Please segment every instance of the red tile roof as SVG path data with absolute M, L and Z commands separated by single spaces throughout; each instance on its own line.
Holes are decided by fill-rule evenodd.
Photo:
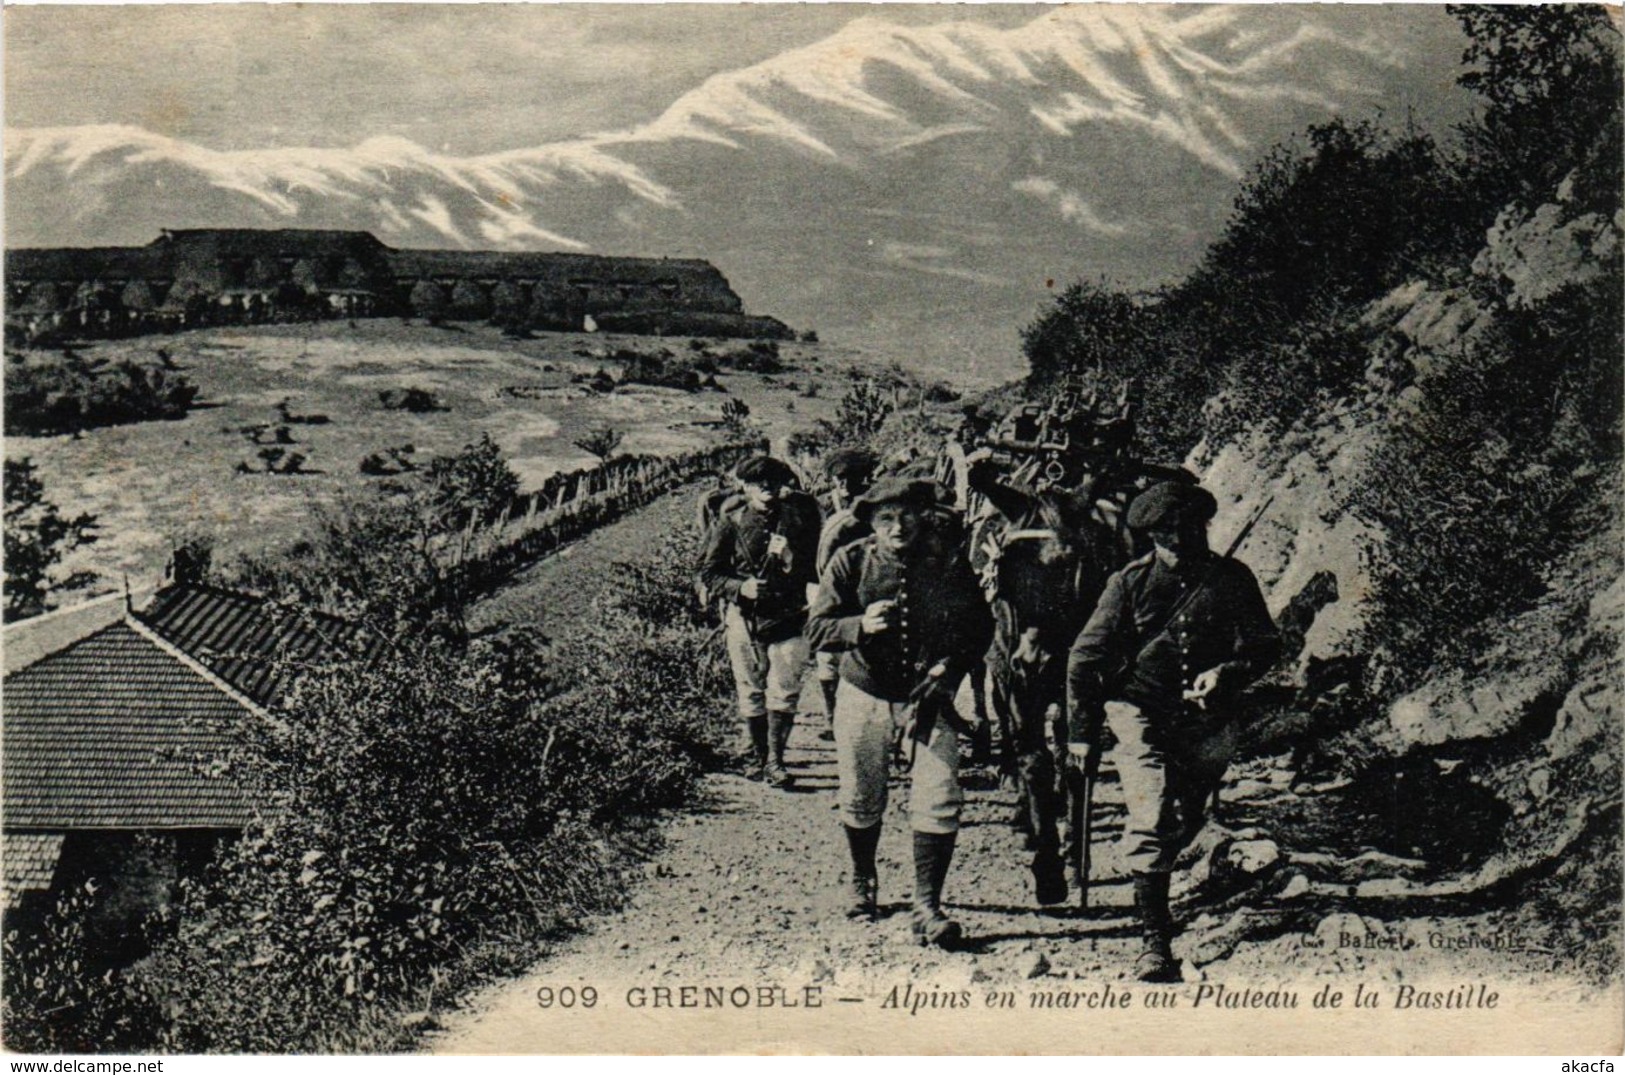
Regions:
M 135 613 L 135 617 L 263 707 L 277 705 L 301 666 L 345 660 L 375 652 L 378 643 L 358 626 L 331 616 L 281 607 L 264 598 L 190 584 L 178 584 L 159 591 L 148 605 Z
M 227 745 L 229 725 L 251 711 L 248 702 L 127 621 L 104 628 L 6 678 L 3 696 L 3 798 L 6 829 L 147 829 L 242 826 L 251 817 L 245 800 L 231 781 L 204 773 L 196 758 L 218 757 Z

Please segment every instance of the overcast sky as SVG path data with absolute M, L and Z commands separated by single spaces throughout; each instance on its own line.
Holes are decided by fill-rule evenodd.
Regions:
M 711 74 L 753 63 L 826 36 L 860 12 L 856 5 L 367 5 L 7 7 L 6 125 L 12 128 L 122 122 L 220 149 L 281 145 L 349 145 L 363 137 L 392 133 L 463 155 L 628 126 L 656 115 L 673 99 Z M 1013 24 L 1031 13 L 1013 8 L 980 8 L 976 18 Z M 899 21 L 940 18 L 943 11 L 892 6 L 886 16 Z
M 849 4 L 721 5 L 669 4 L 543 5 L 10 6 L 5 10 L 7 128 L 122 123 L 219 149 L 309 145 L 344 146 L 387 133 L 460 155 L 526 146 L 645 122 L 708 75 L 745 66 L 828 35 L 874 6 Z M 1393 38 L 1415 56 L 1439 57 L 1437 80 L 1413 80 L 1406 105 L 1447 121 L 1460 102 L 1447 105 L 1461 39 L 1441 9 L 1418 7 L 1396 20 L 1408 24 Z M 1009 26 L 1033 17 L 1030 6 L 958 5 L 953 16 Z M 887 5 L 880 12 L 892 22 L 942 20 L 943 5 Z M 1320 15 L 1355 30 L 1369 21 L 1373 8 L 1327 8 Z

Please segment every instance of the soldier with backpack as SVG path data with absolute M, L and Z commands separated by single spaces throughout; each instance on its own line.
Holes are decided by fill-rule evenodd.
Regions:
M 1179 965 L 1170 951 L 1174 927 L 1169 905 L 1169 880 L 1177 855 L 1192 842 L 1205 822 L 1206 806 L 1222 778 L 1237 743 L 1238 695 L 1275 662 L 1281 642 L 1253 573 L 1238 560 L 1209 550 L 1206 528 L 1217 510 L 1213 495 L 1195 485 L 1165 480 L 1135 497 L 1126 513 L 1129 527 L 1149 537 L 1155 548 L 1111 576 L 1090 618 L 1071 647 L 1067 669 L 1070 762 L 1087 774 L 1094 766 L 1102 720 L 1117 740 L 1113 753 L 1128 811 L 1120 842 L 1133 878 L 1135 905 L 1142 926 L 1144 949 L 1136 967 L 1141 981 L 1181 981 Z
M 828 510 L 821 534 L 817 554 L 817 570 L 821 577 L 835 553 L 852 542 L 868 535 L 869 525 L 856 516 L 852 506 L 872 485 L 880 461 L 872 452 L 858 447 L 834 451 L 826 462 L 825 469 L 833 485 L 827 497 Z M 815 656 L 816 675 L 832 730 L 838 675 L 838 654 L 819 651 Z
M 804 633 L 809 595 L 817 580 L 816 557 L 822 517 L 815 499 L 798 489 L 794 472 L 783 462 L 765 455 L 745 460 L 735 472 L 742 496 L 724 503 L 708 534 L 700 574 L 707 595 L 723 602 L 726 643 L 737 689 L 739 713 L 746 725 L 752 749 L 752 773 L 783 789 L 795 783 L 783 763 L 808 654 Z

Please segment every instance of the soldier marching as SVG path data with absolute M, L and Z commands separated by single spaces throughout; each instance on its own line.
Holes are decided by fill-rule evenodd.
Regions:
M 935 482 L 892 478 L 879 483 L 854 504 L 854 511 L 873 533 L 837 552 L 823 575 L 807 626 L 813 647 L 841 655 L 835 712 L 839 808 L 851 859 L 851 917 L 873 919 L 877 912 L 878 877 L 875 854 L 888 793 L 888 772 L 894 741 L 900 739 L 911 760 L 909 813 L 915 873 L 912 931 L 921 944 L 951 947 L 960 940 L 961 927 L 943 912 L 941 897 L 956 843 L 964 797 L 959 780 L 959 737 L 967 729 L 952 701 L 971 664 L 986 650 L 991 634 L 992 620 L 962 549 L 931 526 L 931 516 L 939 501 Z
M 1274 663 L 1280 640 L 1255 579 L 1243 563 L 1209 549 L 1206 532 L 1217 505 L 1186 471 L 1137 462 L 1129 455 L 1134 423 L 1125 395 L 1102 407 L 1095 395 L 1064 390 L 1048 408 L 1020 407 L 1002 423 L 952 444 L 931 479 L 876 475 L 880 462 L 868 451 L 845 449 L 826 459 L 830 512 L 798 490 L 789 466 L 763 456 L 737 470 L 738 494 L 714 497 L 702 576 L 707 592 L 724 600 L 729 650 L 756 771 L 778 787 L 792 784 L 782 758 L 808 650 L 814 653 L 836 753 L 839 814 L 850 867 L 845 906 L 853 920 L 876 919 L 880 885 L 876 854 L 891 773 L 900 764 L 907 772 L 915 876 L 911 932 L 921 944 L 953 948 L 964 935 L 942 904 L 962 811 L 961 746 L 984 745 L 980 679 L 969 717 L 954 702 L 969 674 L 985 664 L 1030 848 L 1034 901 L 1042 907 L 1063 902 L 1072 883 L 1087 906 L 1090 803 L 1100 760 L 1107 752 L 1123 787 L 1127 818 L 1119 843 L 1131 875 L 1143 946 L 1135 973 L 1145 981 L 1180 981 L 1168 884 L 1177 857 L 1196 837 L 1236 746 L 1242 691 Z
M 724 603 L 725 640 L 736 687 L 738 712 L 748 734 L 750 771 L 777 787 L 788 788 L 795 783 L 783 762 L 809 652 L 804 636 L 809 592 L 817 582 L 816 557 L 822 517 L 815 499 L 800 490 L 793 471 L 783 461 L 759 455 L 743 462 L 735 472 L 741 495 L 723 501 L 709 529 L 700 575 L 706 594 Z

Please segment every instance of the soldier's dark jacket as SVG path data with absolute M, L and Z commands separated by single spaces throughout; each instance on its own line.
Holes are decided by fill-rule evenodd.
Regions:
M 1254 575 L 1242 562 L 1213 554 L 1183 558 L 1178 568 L 1171 568 L 1151 552 L 1135 560 L 1109 578 L 1095 610 L 1071 648 L 1068 665 L 1069 694 L 1078 701 L 1124 700 L 1156 713 L 1179 713 L 1184 707 L 1182 694 L 1200 673 L 1222 664 L 1233 666 L 1236 686 L 1248 684 L 1264 673 L 1279 655 L 1280 639 Z M 1150 638 L 1189 589 L 1205 580 L 1205 584 L 1165 630 Z M 1081 715 L 1080 705 L 1071 706 L 1075 723 Z M 1127 662 L 1125 674 L 1118 680 L 1115 675 Z
M 892 702 L 906 702 L 934 664 L 944 662 L 950 682 L 957 683 L 989 646 L 993 621 L 976 579 L 958 546 L 932 533 L 925 534 L 914 556 L 900 558 L 871 535 L 836 552 L 823 576 L 807 624 L 808 641 L 814 649 L 842 653 L 840 676 L 871 695 Z M 861 622 L 868 605 L 881 600 L 898 601 L 891 628 L 873 636 L 862 633 Z
M 807 612 L 806 587 L 817 582 L 816 558 L 822 519 L 816 500 L 805 493 L 786 490 L 766 511 L 758 511 L 743 499 L 726 505 L 710 531 L 699 575 L 709 594 L 738 605 L 758 642 L 781 642 L 803 632 Z M 782 557 L 768 558 L 766 549 L 774 532 L 784 533 L 789 546 Z M 751 577 L 763 578 L 764 584 L 754 601 L 740 597 L 740 586 Z

